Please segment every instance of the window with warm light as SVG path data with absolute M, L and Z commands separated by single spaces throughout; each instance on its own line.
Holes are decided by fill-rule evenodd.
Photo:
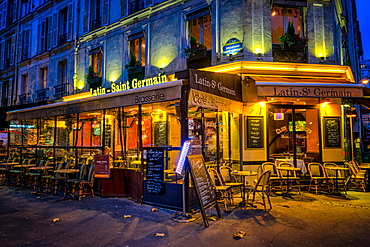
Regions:
M 272 37 L 272 43 L 279 43 L 281 42 L 277 39 L 280 37 L 286 32 L 288 25 L 289 22 L 293 22 L 295 30 L 295 33 L 299 35 L 299 37 L 303 38 L 304 36 L 303 21 L 303 13 L 302 15 L 303 10 L 302 8 L 294 7 L 289 7 L 275 6 L 272 8 L 271 17 L 271 23 L 272 31 L 271 29 Z
M 94 73 L 101 77 L 102 75 L 102 66 L 103 61 L 102 56 L 103 58 L 102 52 L 100 48 L 96 49 L 95 49 L 91 52 L 90 53 L 90 66 L 92 66 Z
M 211 49 L 212 47 L 212 24 L 211 15 L 207 14 L 200 16 L 196 14 L 192 15 L 187 18 L 188 22 L 189 37 L 193 37 L 195 38 L 197 43 L 200 44 L 204 45 L 205 49 Z
M 133 38 L 129 41 L 130 43 L 130 53 L 134 55 L 136 58 L 136 60 L 140 62 L 142 66 L 145 66 L 146 62 L 145 56 L 146 50 L 145 38 L 143 34 L 140 34 L 141 37 L 130 37 Z

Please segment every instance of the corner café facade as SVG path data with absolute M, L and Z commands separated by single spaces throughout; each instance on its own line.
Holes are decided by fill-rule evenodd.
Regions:
M 188 175 L 184 179 L 174 173 L 183 141 L 192 139 L 191 154 L 202 154 L 207 164 L 229 163 L 237 170 L 256 170 L 260 163 L 282 155 L 299 159 L 301 155 L 314 156 L 317 161 L 343 161 L 343 153 L 346 147 L 344 139 L 345 134 L 342 99 L 350 97 L 363 97 L 362 85 L 355 84 L 349 67 L 343 66 L 294 64 L 290 63 L 252 62 L 243 61 L 197 70 L 189 70 L 180 72 L 175 75 L 177 81 L 166 81 L 163 76 L 144 80 L 122 83 L 108 89 L 102 89 L 66 97 L 65 102 L 8 112 L 7 119 L 10 123 L 9 136 L 9 156 L 46 158 L 51 157 L 58 163 L 72 158 L 75 164 L 85 162 L 98 154 L 109 154 L 111 158 L 110 172 L 107 178 L 95 178 L 95 191 L 104 196 L 128 196 L 138 201 L 178 209 L 182 209 L 182 182 L 186 188 L 187 208 L 197 205 L 194 191 L 189 182 Z M 159 150 L 162 155 L 163 165 L 154 177 L 147 173 L 148 155 L 154 150 Z M 324 98 L 330 100 L 331 104 L 322 104 Z

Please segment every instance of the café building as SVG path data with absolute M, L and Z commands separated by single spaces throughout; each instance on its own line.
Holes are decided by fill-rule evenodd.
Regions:
M 190 154 L 203 154 L 206 165 L 213 166 L 228 164 L 237 170 L 256 170 L 261 162 L 282 158 L 292 159 L 295 164 L 304 157 L 312 157 L 319 162 L 332 161 L 343 161 L 343 154 L 349 150 L 345 139 L 349 134 L 343 101 L 348 98 L 363 98 L 362 85 L 356 84 L 349 66 L 303 64 L 268 62 L 239 61 L 202 69 L 181 71 L 171 76 L 159 75 L 141 80 L 134 79 L 116 84 L 112 83 L 111 88 L 97 88 L 88 92 L 64 97 L 63 102 L 8 112 L 7 119 L 10 123 L 9 136 L 9 155 L 13 156 L 45 158 L 53 159 L 56 163 L 71 160 L 76 164 L 93 160 L 95 155 L 109 155 L 110 170 L 106 173 L 96 170 L 95 192 L 103 196 L 129 196 L 136 201 L 178 209 L 182 209 L 182 185 L 184 182 L 188 208 L 198 204 L 189 176 L 182 177 L 174 172 L 183 143 L 187 140 L 192 140 Z M 153 154 L 158 155 L 159 167 L 150 167 Z

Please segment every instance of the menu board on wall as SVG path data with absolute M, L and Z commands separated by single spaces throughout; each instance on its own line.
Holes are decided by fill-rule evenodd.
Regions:
M 109 155 L 95 155 L 94 158 L 94 177 L 99 178 L 109 178 L 110 176 L 109 159 Z
M 362 128 L 363 126 L 362 133 L 362 143 L 364 151 L 368 152 L 369 150 L 370 152 L 370 114 L 361 114 L 362 120 Z
M 246 137 L 247 144 L 247 148 L 262 148 L 264 147 L 263 130 L 263 117 L 247 117 L 246 127 L 247 127 L 246 131 L 247 139 Z
M 205 163 L 202 155 L 189 155 L 188 158 L 190 170 L 191 175 L 194 186 L 196 188 L 196 192 L 199 202 L 203 219 L 207 228 L 209 226 L 208 221 L 206 216 L 205 209 L 215 205 L 218 213 L 219 217 L 221 217 L 219 208 L 217 203 L 217 199 L 215 190 L 212 184 L 208 173 L 206 169 Z
M 147 160 L 146 181 L 146 187 L 147 193 L 160 195 L 165 193 L 164 180 L 164 149 L 162 148 L 148 148 L 147 151 L 146 158 L 147 156 L 146 162 Z
M 335 148 L 339 148 L 341 147 L 340 128 L 340 118 L 338 117 L 324 117 L 324 133 L 325 147 L 328 148 L 334 147 Z

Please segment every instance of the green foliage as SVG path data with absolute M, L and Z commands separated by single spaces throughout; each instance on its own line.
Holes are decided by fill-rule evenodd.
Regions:
M 134 54 L 130 53 L 130 59 L 129 61 L 125 66 L 126 69 L 135 68 L 133 67 L 141 66 L 141 62 L 136 60 L 136 56 Z
M 85 77 L 85 79 L 89 80 L 90 78 L 99 77 L 99 72 L 94 72 L 94 70 L 92 66 L 89 66 L 88 70 L 88 74 L 87 74 L 83 77 Z
M 198 51 L 206 50 L 207 49 L 205 45 L 200 42 L 197 42 L 196 38 L 192 36 L 190 38 L 190 47 L 185 48 L 183 51 L 185 53 L 186 57 L 187 58 L 188 58 L 192 55 Z
M 306 44 L 307 42 L 307 40 L 300 37 L 298 33 L 297 35 L 295 32 L 294 24 L 293 22 L 289 22 L 288 24 L 287 31 L 280 37 L 277 39 L 282 43 L 286 44 L 289 46 L 296 44 Z

